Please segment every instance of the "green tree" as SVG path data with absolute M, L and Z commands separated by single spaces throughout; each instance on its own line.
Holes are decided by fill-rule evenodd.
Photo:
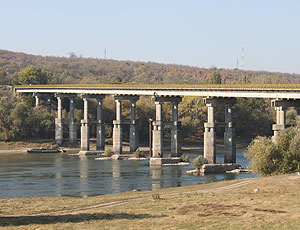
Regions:
M 6 85 L 10 83 L 10 81 L 8 77 L 6 72 L 0 67 L 0 85 Z
M 47 84 L 50 80 L 51 75 L 49 72 L 45 71 L 44 71 L 40 68 L 31 65 L 19 72 L 17 78 L 17 82 L 20 84 Z
M 209 83 L 212 84 L 222 84 L 222 78 L 221 74 L 217 71 L 215 71 L 209 80 Z

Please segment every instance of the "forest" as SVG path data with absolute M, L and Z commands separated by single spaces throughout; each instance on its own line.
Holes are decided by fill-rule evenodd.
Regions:
M 114 83 L 157 84 L 196 84 L 200 83 L 205 84 L 242 84 L 299 83 L 300 75 L 295 74 L 275 73 L 260 71 L 247 71 L 236 69 L 218 69 L 214 67 L 208 69 L 188 66 L 122 61 L 78 57 L 74 55 L 68 58 L 56 57 L 45 57 L 0 50 L 0 85 L 45 84 L 71 84 Z M 48 113 L 42 101 L 41 109 L 34 108 L 34 99 L 31 95 L 24 96 L 16 95 L 4 87 L 0 93 L 0 140 L 23 140 L 35 138 L 54 138 L 54 119 L 56 115 L 57 100 L 52 99 L 52 112 Z M 252 137 L 258 135 L 272 135 L 272 126 L 275 116 L 275 111 L 270 105 L 270 99 L 248 99 L 240 98 L 234 108 L 234 113 L 237 135 L 241 137 Z M 179 106 L 179 118 L 181 122 L 183 138 L 201 139 L 204 129 L 203 125 L 206 120 L 206 107 L 203 102 L 203 98 L 197 97 L 184 97 Z M 142 143 L 148 139 L 148 118 L 154 118 L 155 112 L 154 104 L 149 97 L 141 97 L 137 104 L 137 117 L 139 121 L 139 130 Z M 106 97 L 104 101 L 104 119 L 107 138 L 112 136 L 112 122 L 115 118 L 115 105 L 112 97 Z M 75 115 L 79 134 L 80 122 L 83 116 L 82 112 L 83 102 L 78 97 L 75 102 Z M 171 120 L 171 107 L 170 103 L 165 103 L 163 108 L 164 120 Z M 224 107 L 219 106 L 216 110 L 216 119 L 219 123 L 224 121 Z M 292 125 L 296 115 L 295 110 L 290 108 L 287 112 L 287 123 Z M 94 119 L 96 115 L 96 102 L 91 99 L 89 108 L 90 118 Z M 130 108 L 129 103 L 125 101 L 123 105 L 123 117 L 129 120 Z M 63 99 L 63 117 L 68 118 L 68 100 Z M 164 131 L 166 138 L 170 135 L 170 127 L 166 126 Z M 217 130 L 217 136 L 222 136 L 224 131 L 220 126 Z M 91 127 L 91 137 L 95 136 L 95 127 Z M 124 127 L 125 139 L 127 135 L 129 127 Z M 68 130 L 67 123 L 64 130 Z

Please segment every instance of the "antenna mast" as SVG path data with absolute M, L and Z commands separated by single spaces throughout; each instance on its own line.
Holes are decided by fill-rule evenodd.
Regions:
M 242 59 L 241 68 L 244 69 L 244 47 L 242 47 Z

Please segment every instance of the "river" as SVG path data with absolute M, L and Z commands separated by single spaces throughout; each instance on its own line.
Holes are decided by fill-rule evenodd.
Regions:
M 150 168 L 148 161 L 117 160 L 103 161 L 95 160 L 95 156 L 85 156 L 81 157 L 76 155 L 58 154 L 2 154 L 0 157 L 0 198 L 65 195 L 70 196 L 88 196 L 123 192 L 130 191 L 134 189 L 145 190 L 153 190 L 163 188 L 176 187 L 214 182 L 224 180 L 230 180 L 256 176 L 250 173 L 240 174 L 213 174 L 202 176 L 193 176 L 186 173 L 187 170 L 193 169 L 192 165 L 184 166 L 169 166 L 158 168 Z M 247 167 L 248 162 L 243 155 L 245 148 L 237 148 L 237 163 L 240 163 L 243 167 Z M 223 162 L 223 154 L 217 154 L 217 162 Z M 189 151 L 191 160 L 200 153 Z

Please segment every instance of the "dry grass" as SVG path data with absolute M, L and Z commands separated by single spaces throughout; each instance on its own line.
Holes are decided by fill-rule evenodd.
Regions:
M 289 175 L 272 177 L 249 179 L 250 183 L 238 183 L 241 181 L 228 181 L 202 185 L 143 192 L 132 192 L 83 198 L 65 197 L 44 197 L 28 198 L 0 199 L 0 228 L 19 229 L 234 229 L 299 229 L 300 223 L 300 179 L 289 179 Z
M 46 140 L 41 141 L 39 140 L 35 140 L 37 141 L 32 140 L 32 141 L 25 142 L 21 141 L 8 142 L 0 141 L 0 150 L 21 150 L 31 148 L 49 148 L 56 143 L 53 142 L 53 140 L 46 141 Z

